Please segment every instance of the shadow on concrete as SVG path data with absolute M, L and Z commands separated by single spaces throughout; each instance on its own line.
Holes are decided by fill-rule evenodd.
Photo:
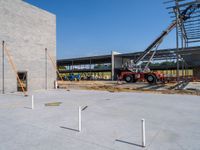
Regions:
M 73 131 L 78 132 L 79 132 L 79 130 L 66 127 L 60 126 L 60 128 Z
M 155 86 L 150 89 L 154 90 L 157 90 L 161 88 L 165 87 L 165 85 L 157 85 L 159 86 Z
M 86 107 L 82 108 L 82 111 L 86 110 L 88 107 L 89 106 L 84 106 Z
M 27 107 L 23 107 L 26 109 L 31 109 L 33 108 Z
M 156 85 L 151 85 L 149 84 L 141 87 L 139 87 L 135 89 L 140 90 L 148 88 L 149 89 L 155 86 Z
M 118 142 L 131 145 L 143 148 L 143 146 L 138 144 L 128 142 L 121 140 L 117 139 L 114 141 Z

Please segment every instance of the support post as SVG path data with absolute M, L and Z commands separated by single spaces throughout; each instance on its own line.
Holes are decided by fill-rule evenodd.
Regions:
M 177 82 L 181 81 L 180 80 L 179 71 L 180 64 L 179 63 L 179 53 L 178 55 L 179 49 L 179 34 L 178 36 L 179 30 L 178 32 L 179 26 L 179 22 L 178 11 L 176 7 L 175 11 L 176 17 L 176 47 L 177 51 L 176 49 L 177 64 L 177 72 L 176 70 Z
M 184 79 L 185 81 L 184 74 L 184 61 L 182 57 L 182 79 Z
M 32 95 L 32 104 L 31 108 L 34 109 L 34 95 Z
M 3 41 L 2 44 L 2 94 L 5 94 L 5 86 L 4 79 L 5 81 L 4 75 L 5 77 L 5 71 L 4 73 L 5 69 L 4 71 L 5 60 L 5 56 L 4 58 L 5 54 L 4 56 L 5 48 L 5 41 Z
M 70 72 L 74 73 L 74 61 L 72 59 L 72 71 Z
M 81 113 L 82 109 L 81 111 L 81 106 L 79 106 L 78 115 L 78 131 L 81 132 L 82 126 L 82 125 L 81 122 L 82 124 L 81 117 Z
M 45 48 L 45 87 L 46 91 L 48 87 L 47 84 L 48 86 L 47 74 L 47 70 L 48 72 L 47 67 L 47 48 Z
M 114 51 L 112 51 L 111 54 L 111 80 L 114 81 L 115 71 L 115 60 Z
M 141 121 L 142 125 L 141 123 L 142 127 L 142 147 L 146 147 L 146 139 L 145 126 L 145 119 L 142 119 Z
M 91 71 L 92 67 L 91 64 L 92 66 L 92 61 L 90 57 L 90 76 L 89 74 L 90 78 L 89 80 L 93 79 L 92 78 L 92 74 Z

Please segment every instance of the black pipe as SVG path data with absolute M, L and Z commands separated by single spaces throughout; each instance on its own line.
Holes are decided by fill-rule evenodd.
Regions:
M 3 41 L 2 44 L 2 94 L 5 94 L 5 86 L 4 83 L 5 85 L 4 80 L 4 61 L 5 63 L 4 57 L 5 45 L 5 41 Z
M 48 83 L 47 76 L 47 48 L 45 48 L 45 87 L 46 91 L 48 87 L 47 85 Z

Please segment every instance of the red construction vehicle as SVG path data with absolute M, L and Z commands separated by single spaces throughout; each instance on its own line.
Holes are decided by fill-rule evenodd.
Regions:
M 124 80 L 129 83 L 132 82 L 136 82 L 139 80 L 146 80 L 148 83 L 153 84 L 157 83 L 159 81 L 164 81 L 165 79 L 164 74 L 157 72 L 151 72 L 150 68 L 149 70 L 149 65 L 151 62 L 159 46 L 162 42 L 165 37 L 176 27 L 177 23 L 176 19 L 167 29 L 163 31 L 161 35 L 152 43 L 151 43 L 145 51 L 135 60 L 131 60 L 127 62 L 123 66 L 123 68 L 118 75 L 118 79 L 120 80 Z M 196 9 L 200 8 L 200 4 L 193 4 L 189 6 L 184 10 L 182 12 L 179 16 L 178 21 L 179 19 L 179 23 L 188 20 L 195 11 Z M 152 50 L 153 52 L 145 67 L 142 68 L 141 63 L 142 65 L 142 61 Z

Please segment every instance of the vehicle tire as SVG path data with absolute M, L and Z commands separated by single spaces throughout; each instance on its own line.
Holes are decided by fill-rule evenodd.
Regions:
M 157 83 L 157 79 L 155 75 L 151 74 L 150 74 L 148 75 L 147 75 L 146 79 L 149 84 L 156 84 Z
M 128 83 L 134 82 L 133 81 L 133 76 L 132 75 L 129 75 L 125 76 L 124 80 Z

